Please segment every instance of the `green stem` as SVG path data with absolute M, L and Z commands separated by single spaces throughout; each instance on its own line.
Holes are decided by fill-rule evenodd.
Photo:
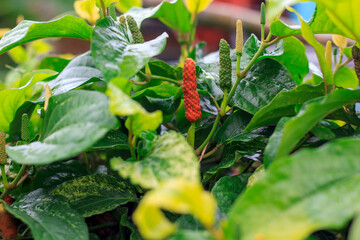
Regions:
M 194 148 L 195 140 L 195 122 L 192 122 L 187 134 L 187 138 L 186 136 L 187 141 L 192 148 Z
M 22 165 L 16 177 L 10 184 L 10 188 L 12 189 L 16 188 L 16 186 L 19 181 L 22 177 L 25 171 L 27 166 L 25 165 L 26 164 Z
M 152 80 L 158 80 L 165 81 L 179 85 L 179 86 L 182 85 L 181 81 L 176 80 L 165 77 L 160 76 L 156 75 L 150 75 L 150 76 L 140 71 L 138 73 L 142 78 L 147 79 L 147 82 L 150 82 Z
M 1 173 L 4 185 L 4 188 L 7 189 L 9 188 L 9 184 L 7 178 L 6 171 L 5 173 L 5 168 L 3 164 L 0 164 Z
M 264 38 L 265 34 L 265 25 L 262 24 L 261 27 L 261 42 L 263 42 L 265 37 Z
M 191 30 L 188 43 L 188 53 L 190 53 L 192 49 L 192 47 L 195 37 L 197 21 L 197 14 L 193 13 L 191 17 Z
M 129 118 L 130 123 L 129 126 L 129 130 L 128 141 L 129 147 L 133 161 L 135 161 L 137 159 L 136 156 L 135 149 L 133 145 L 133 133 L 132 129 L 133 125 L 133 119 L 131 115 Z
M 100 0 L 102 12 L 102 14 L 104 18 L 107 17 L 107 14 L 104 2 L 102 1 L 104 0 Z
M 86 152 L 83 152 L 83 156 L 86 166 L 89 170 L 91 169 L 90 166 L 87 154 Z
M 200 153 L 207 144 L 209 142 L 216 131 L 218 125 L 221 117 L 219 113 L 216 118 L 212 128 L 208 136 L 202 144 L 196 151 L 198 153 Z

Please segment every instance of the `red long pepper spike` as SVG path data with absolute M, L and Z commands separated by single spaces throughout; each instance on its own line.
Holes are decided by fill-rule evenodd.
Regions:
M 183 73 L 183 89 L 185 108 L 185 116 L 188 121 L 193 122 L 197 121 L 201 119 L 201 112 L 199 95 L 196 89 L 197 85 L 197 83 L 195 63 L 192 59 L 188 58 L 185 61 Z

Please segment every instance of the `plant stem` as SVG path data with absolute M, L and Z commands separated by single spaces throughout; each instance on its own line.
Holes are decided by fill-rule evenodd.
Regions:
M 148 75 L 140 71 L 138 73 L 143 79 L 147 79 L 146 83 L 144 85 L 151 81 L 152 80 L 158 80 L 165 81 L 179 85 L 179 86 L 183 84 L 181 83 L 183 82 L 169 78 L 156 75 Z
M 211 139 L 216 130 L 220 120 L 220 116 L 221 117 L 219 113 L 218 114 L 216 118 L 212 128 L 209 134 L 205 140 L 197 150 L 196 148 L 196 151 L 197 155 L 198 155 Z
M 88 161 L 87 153 L 85 152 L 83 152 L 83 157 L 87 168 L 90 170 L 89 159 Z
M 107 14 L 104 2 L 102 1 L 104 0 L 100 0 L 102 12 L 104 18 L 107 17 Z
M 195 13 L 193 13 L 191 17 L 191 30 L 188 43 L 188 53 L 190 53 L 192 49 L 192 45 L 194 41 L 195 37 L 197 21 L 197 14 Z
M 195 122 L 191 122 L 191 125 L 189 129 L 188 128 L 187 138 L 186 136 L 187 141 L 192 148 L 194 148 L 195 138 Z
M 19 182 L 23 175 L 25 171 L 27 166 L 25 165 L 26 164 L 22 165 L 15 179 L 11 182 L 9 187 L 11 188 L 9 189 L 15 189 L 17 185 L 18 181 Z
M 7 178 L 6 171 L 5 173 L 5 168 L 3 164 L 0 164 L 1 173 L 4 185 L 4 188 L 7 189 L 9 188 L 9 184 Z
M 128 141 L 129 147 L 131 154 L 133 160 L 135 161 L 137 159 L 136 156 L 135 149 L 133 145 L 133 133 L 132 129 L 133 123 L 133 119 L 131 115 L 129 118 L 130 123 L 129 126 L 129 130 Z

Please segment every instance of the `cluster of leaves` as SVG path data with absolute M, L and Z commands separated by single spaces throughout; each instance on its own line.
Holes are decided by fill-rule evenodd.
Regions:
M 197 14 L 208 6 L 210 0 L 165 1 L 154 8 L 141 8 L 141 1 L 77 0 L 74 6 L 81 17 L 67 16 L 48 22 L 23 21 L 0 39 L 0 54 L 7 52 L 19 66 L 10 71 L 0 93 L 0 130 L 6 133 L 6 164 L 1 164 L 1 199 L 13 197 L 13 203 L 0 200 L 1 213 L 11 213 L 19 224 L 18 236 L 39 240 L 78 239 L 240 239 L 292 240 L 360 239 L 359 202 L 360 191 L 359 180 L 360 163 L 358 156 L 360 118 L 357 114 L 360 100 L 359 80 L 354 69 L 347 66 L 354 59 L 358 68 L 360 56 L 346 46 L 346 37 L 360 43 L 359 15 L 360 3 L 356 0 L 315 0 L 317 7 L 310 22 L 301 19 L 301 26 L 289 26 L 278 19 L 286 6 L 300 1 L 271 0 L 267 2 L 267 21 L 271 24 L 268 38 L 251 35 L 244 45 L 231 51 L 232 80 L 230 88 L 225 90 L 220 87 L 218 52 L 202 56 L 203 44 L 193 45 Z M 173 66 L 154 58 L 164 50 L 168 35 L 164 33 L 155 39 L 135 44 L 133 34 L 126 21 L 131 15 L 140 29 L 143 20 L 156 18 L 178 33 L 182 51 L 178 66 Z M 186 56 L 196 60 L 197 84 L 203 118 L 192 125 L 186 120 L 182 90 L 182 67 Z M 32 41 L 51 37 L 68 37 L 90 40 L 91 50 L 77 57 L 43 56 L 51 47 L 45 42 Z M 295 35 L 301 35 L 316 52 L 320 69 L 309 64 L 304 45 Z M 335 49 L 333 59 L 331 43 L 326 48 L 315 39 L 314 34 L 338 34 L 334 39 Z M 116 16 L 115 6 L 124 13 L 125 18 Z M 24 116 L 30 116 L 30 123 L 24 127 Z M 29 139 L 24 139 L 23 130 L 29 131 Z M 184 137 L 192 133 L 191 145 Z

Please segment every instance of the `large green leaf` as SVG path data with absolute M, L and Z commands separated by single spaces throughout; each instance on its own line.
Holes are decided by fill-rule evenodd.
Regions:
M 311 29 L 307 24 L 302 18 L 300 18 L 301 24 L 301 32 L 304 38 L 314 49 L 319 62 L 320 68 L 323 75 L 324 81 L 329 85 L 333 85 L 333 72 L 332 72 L 330 63 L 326 61 L 325 56 L 325 49 L 323 45 L 317 41 Z
M 254 116 L 244 131 L 247 132 L 259 127 L 264 126 L 271 124 L 275 124 L 281 117 L 286 116 L 292 116 L 296 115 L 295 108 L 296 104 L 302 104 L 307 101 L 311 99 L 319 97 L 324 95 L 324 86 L 323 84 L 316 86 L 309 85 L 303 84 L 294 89 L 287 91 L 280 92 L 270 103 L 258 111 Z
M 317 5 L 314 13 L 311 19 L 307 23 L 314 34 L 336 34 L 343 35 L 343 33 L 332 21 L 328 16 L 325 9 L 321 6 Z M 290 26 L 280 20 L 277 20 L 272 23 L 270 27 L 271 33 L 277 36 L 286 36 L 301 35 L 301 26 L 297 25 L 294 26 Z
M 20 88 L 16 89 L 8 89 L 0 91 L 0 129 L 6 132 L 9 132 L 10 123 L 13 121 L 15 116 L 18 109 L 25 101 L 30 99 L 31 95 L 29 91 L 31 92 L 31 88 L 36 82 L 41 81 L 56 74 L 57 73 L 50 70 L 38 70 L 29 74 L 24 78 L 30 81 L 24 86 Z
M 127 181 L 116 179 L 114 176 L 99 174 L 80 177 L 67 182 L 51 192 L 52 195 L 61 195 L 67 199 L 72 207 L 85 217 L 88 217 L 96 214 L 100 214 L 114 209 L 119 206 L 136 199 L 136 194 L 134 189 Z
M 252 117 L 252 115 L 246 112 L 239 110 L 229 116 L 223 125 L 221 126 L 216 135 L 216 138 L 217 144 L 221 144 L 225 142 L 230 141 L 234 138 L 235 138 L 242 134 L 243 131 L 250 121 Z
M 337 90 L 330 94 L 329 94 L 324 97 L 320 97 L 316 99 L 311 100 L 304 105 L 301 109 L 299 113 L 285 124 L 282 133 L 282 137 L 276 151 L 275 160 L 290 153 L 303 136 L 315 126 L 319 122 L 328 115 L 336 110 L 341 108 L 346 105 L 360 101 L 360 90 Z
M 164 33 L 155 39 L 141 44 L 131 44 L 126 34 L 126 30 L 122 24 L 115 22 L 110 16 L 97 23 L 93 33 L 91 47 L 91 52 L 96 65 L 102 72 L 106 81 L 109 81 L 116 77 L 121 77 L 128 78 L 132 77 L 147 64 L 151 58 L 161 53 L 165 47 L 168 34 Z
M 289 37 L 279 41 L 275 49 L 271 52 L 264 50 L 262 54 L 257 58 L 257 62 L 263 59 L 268 58 L 275 60 L 285 66 L 294 78 L 297 84 L 300 84 L 309 71 L 307 56 L 305 54 L 305 46 L 297 38 L 293 37 Z M 260 47 L 261 43 L 256 37 L 253 33 L 250 38 L 246 42 L 244 46 L 244 51 L 241 60 L 241 69 L 244 69 L 249 63 L 256 53 Z
M 271 59 L 263 59 L 252 67 L 246 77 L 240 81 L 233 98 L 232 98 L 230 102 L 232 105 L 244 110 L 252 114 L 254 114 L 258 111 L 263 107 L 270 103 L 273 98 L 280 92 L 286 90 L 290 90 L 296 86 L 294 79 L 291 75 L 286 68 L 276 61 Z
M 27 164 L 47 164 L 53 162 L 70 158 L 86 150 L 92 146 L 106 134 L 111 129 L 117 126 L 117 119 L 108 112 L 108 98 L 102 93 L 78 90 L 69 92 L 50 98 L 49 106 L 45 114 L 42 133 L 39 141 L 26 145 L 7 147 L 7 152 L 10 157 L 18 163 Z
M 172 29 L 186 33 L 190 32 L 191 28 L 191 14 L 187 10 L 182 0 L 174 0 L 170 2 L 164 1 L 157 6 L 152 8 L 144 8 L 134 7 L 127 12 L 127 15 L 133 16 L 137 22 L 140 27 L 143 20 L 150 18 L 157 18 Z
M 159 127 L 162 122 L 162 111 L 157 111 L 150 113 L 145 110 L 140 104 L 127 95 L 114 84 L 109 82 L 107 93 L 110 99 L 110 104 L 109 108 L 111 113 L 123 117 L 128 117 L 126 123 L 126 127 L 132 130 L 133 134 L 139 136 L 142 131 L 151 130 L 155 130 Z
M 244 173 L 246 174 L 241 174 L 234 176 L 228 177 L 230 176 L 225 176 L 221 178 L 221 179 L 217 181 L 211 192 L 217 200 L 218 206 L 223 213 L 228 213 L 231 207 L 240 194 L 241 194 L 246 187 L 248 180 L 248 178 L 252 175 L 250 174 Z
M 335 0 L 314 0 L 317 4 L 324 8 L 328 17 L 329 17 L 331 21 L 322 22 L 325 24 L 332 24 L 329 26 L 337 25 L 335 26 L 339 29 L 334 29 L 334 32 L 331 31 L 330 33 L 339 33 L 338 30 L 342 31 L 344 35 L 359 42 L 360 42 L 360 30 L 357 26 L 357 24 L 360 20 L 360 17 L 357 11 L 360 9 L 360 2 L 357 0 L 345 0 L 341 1 Z M 306 0 L 267 0 L 268 15 L 271 20 L 283 10 L 285 6 L 293 4 L 302 1 L 308 1 Z M 331 29 L 331 27 L 325 26 L 324 29 Z M 326 18 L 319 20 L 320 21 L 326 20 Z M 315 29 L 319 29 L 317 25 Z
M 358 22 L 360 22 L 360 15 L 357 13 L 360 8 L 360 2 L 357 0 L 344 0 L 340 1 L 336 0 L 315 0 L 313 1 L 325 8 L 328 15 L 337 27 L 341 29 L 344 34 L 348 37 L 357 41 L 360 42 L 360 29 L 358 26 Z
M 88 173 L 86 169 L 83 164 L 76 160 L 70 160 L 65 162 L 58 162 L 51 164 L 45 166 L 37 170 L 35 177 L 32 182 L 34 189 L 42 188 L 47 189 L 51 189 L 65 182 L 73 179 L 78 177 L 87 175 Z
M 90 82 L 98 81 L 103 78 L 102 73 L 95 66 L 95 64 L 89 52 L 87 52 L 73 59 L 63 70 L 56 78 L 48 83 L 52 91 L 53 95 L 61 94 Z
M 89 239 L 88 229 L 84 219 L 78 212 L 71 208 L 69 204 L 64 197 L 58 196 L 48 196 L 42 188 L 25 195 L 21 195 L 12 205 L 5 204 L 6 209 L 17 218 L 20 219 L 28 225 L 32 232 L 32 234 L 35 240 L 66 240 L 70 239 L 87 240 Z
M 292 156 L 283 158 L 273 163 L 262 178 L 252 187 L 245 192 L 234 204 L 229 214 L 228 226 L 226 230 L 226 239 L 254 239 L 258 238 L 270 240 L 302 240 L 314 232 L 321 229 L 341 229 L 346 226 L 353 217 L 357 214 L 360 207 L 358 199 L 360 192 L 360 164 L 358 160 L 360 139 L 356 138 L 348 138 L 330 143 L 318 149 L 306 149 Z
M 142 0 L 122 0 L 119 2 L 115 3 L 116 8 L 123 13 L 127 12 L 130 9 L 135 6 L 137 7 L 141 7 L 142 5 Z
M 0 40 L 0 54 L 1 54 L 19 45 L 32 41 L 43 38 L 52 37 L 67 37 L 84 39 L 89 40 L 92 32 L 92 27 L 87 24 L 83 19 L 72 16 L 65 16 L 59 19 L 46 22 L 41 22 L 29 21 L 25 20 L 21 22 L 18 26 L 13 29 L 5 34 Z
M 132 98 L 140 103 L 146 110 L 151 112 L 157 110 L 161 110 L 165 116 L 166 115 L 171 114 L 177 110 L 181 101 L 182 92 L 180 88 L 166 83 L 156 86 L 147 88 L 132 95 Z
M 145 188 L 155 188 L 163 180 L 181 177 L 191 181 L 199 181 L 200 178 L 199 173 L 199 167 L 198 160 L 193 150 L 182 135 L 172 131 L 165 133 L 155 139 L 149 151 L 142 161 L 132 162 L 125 161 L 120 158 L 115 158 L 111 160 L 111 165 L 113 169 L 118 171 L 121 176 L 125 178 L 130 178 L 133 184 L 138 184 Z

